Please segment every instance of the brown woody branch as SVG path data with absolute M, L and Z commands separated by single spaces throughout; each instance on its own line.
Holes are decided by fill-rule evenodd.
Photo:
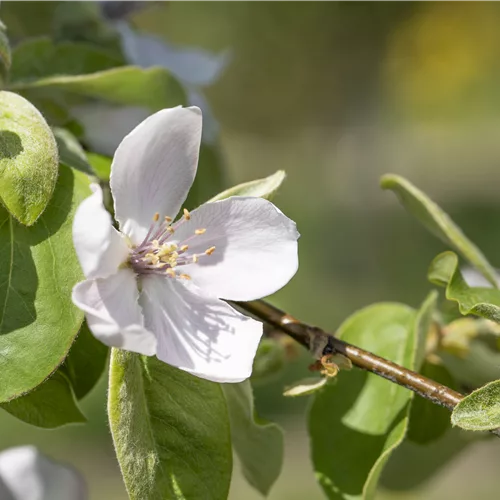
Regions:
M 422 397 L 451 411 L 463 399 L 463 395 L 445 386 L 422 375 L 337 338 L 319 328 L 308 325 L 264 301 L 258 300 L 249 302 L 239 302 L 235 304 L 256 317 L 288 335 L 305 347 L 318 359 L 325 355 L 338 353 L 346 357 L 357 367 L 375 374 L 412 391 Z

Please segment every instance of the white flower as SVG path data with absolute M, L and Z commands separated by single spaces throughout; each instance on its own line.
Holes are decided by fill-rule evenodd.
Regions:
M 149 117 L 125 137 L 115 153 L 110 180 L 116 216 L 121 232 L 113 228 L 111 218 L 102 205 L 102 192 L 97 185 L 93 186 L 94 193 L 81 204 L 75 216 L 73 230 L 75 248 L 87 279 L 73 288 L 73 302 L 85 312 L 92 333 L 105 344 L 148 355 L 155 355 L 161 360 L 203 378 L 219 382 L 238 382 L 250 377 L 253 359 L 262 333 L 262 324 L 239 313 L 221 299 L 245 301 L 269 295 L 284 286 L 296 272 L 298 264 L 296 225 L 269 201 L 251 197 L 234 197 L 203 205 L 190 213 L 185 210 L 177 222 L 172 222 L 186 197 L 196 173 L 201 134 L 201 113 L 199 108 L 176 108 L 163 110 Z
M 87 490 L 83 480 L 76 470 L 51 461 L 32 446 L 23 446 L 6 450 L 0 453 L 0 500 L 85 500 L 87 496 Z

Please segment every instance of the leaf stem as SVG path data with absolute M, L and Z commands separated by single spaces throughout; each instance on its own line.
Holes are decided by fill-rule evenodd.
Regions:
M 357 367 L 375 374 L 412 391 L 435 404 L 441 405 L 451 411 L 465 396 L 435 381 L 379 356 L 348 343 L 321 329 L 302 322 L 272 305 L 262 300 L 247 302 L 237 302 L 236 305 L 265 322 L 285 333 L 305 347 L 318 359 L 323 355 L 338 353 L 344 355 Z

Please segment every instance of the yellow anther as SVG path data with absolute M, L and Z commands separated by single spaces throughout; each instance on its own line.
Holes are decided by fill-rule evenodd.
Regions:
M 172 222 L 173 219 L 171 217 L 167 216 L 165 216 L 165 222 L 169 223 Z
M 185 252 L 189 249 L 188 245 L 184 245 L 180 247 L 180 252 Z
M 199 259 L 198 257 L 199 256 L 195 254 L 195 255 L 192 256 L 192 259 L 193 263 L 197 263 Z
M 190 220 L 191 218 L 190 212 L 185 208 L 183 210 L 184 217 L 186 220 Z
M 206 229 L 204 228 L 199 228 L 201 229 L 196 229 L 195 232 L 196 235 L 201 235 L 205 233 L 206 231 Z
M 167 268 L 165 272 L 168 276 L 172 277 L 176 277 L 176 275 L 175 271 L 171 268 Z
M 153 240 L 152 242 L 152 246 L 155 248 L 159 248 L 159 244 L 158 240 Z
M 179 277 L 183 279 L 190 280 L 191 280 L 191 277 L 187 274 L 183 274 L 185 273 L 179 275 Z
M 206 250 L 205 249 L 205 254 L 208 255 L 212 255 L 216 248 L 217 247 L 213 246 L 211 247 Z
M 174 228 L 171 226 L 169 226 L 165 229 L 172 234 L 175 232 Z
M 153 217 L 153 221 L 156 222 L 159 220 L 159 214 L 160 213 L 156 212 Z

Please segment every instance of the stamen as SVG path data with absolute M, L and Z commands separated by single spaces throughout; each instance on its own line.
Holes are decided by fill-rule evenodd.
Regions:
M 190 280 L 191 280 L 191 277 L 187 274 L 183 274 L 185 273 L 179 275 L 179 277 L 183 279 Z
M 153 221 L 156 222 L 159 220 L 159 214 L 160 213 L 156 212 L 153 217 Z
M 174 228 L 171 226 L 169 226 L 165 229 L 172 234 L 175 232 Z
M 165 218 L 164 218 L 166 223 L 171 223 L 173 219 L 171 217 L 167 216 L 165 216 Z
M 190 220 L 191 218 L 190 212 L 185 208 L 183 210 L 184 217 L 186 220 Z
M 174 278 L 176 277 L 176 275 L 175 271 L 171 268 L 167 268 L 165 271 L 166 274 L 171 277 Z
M 217 247 L 213 246 L 211 247 L 206 250 L 205 249 L 205 254 L 208 255 L 212 255 L 214 252 L 216 248 Z
M 180 247 L 180 252 L 186 252 L 189 248 L 189 246 L 188 245 L 184 245 Z
M 197 263 L 199 259 L 198 254 L 197 256 L 196 254 L 192 256 L 192 259 L 193 263 Z
M 199 228 L 201 229 L 196 229 L 195 232 L 196 235 L 201 235 L 205 233 L 206 231 L 206 229 L 204 228 Z

